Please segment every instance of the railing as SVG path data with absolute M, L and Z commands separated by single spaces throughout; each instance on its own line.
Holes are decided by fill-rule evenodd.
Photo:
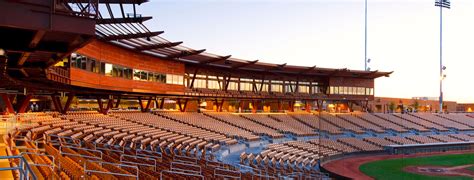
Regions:
M 81 147 L 81 141 L 68 136 L 59 136 L 55 134 L 44 134 L 44 138 L 46 142 L 46 143 L 50 143 L 54 145 L 63 145 L 72 146 Z
M 176 172 L 181 172 L 194 174 L 198 174 L 200 175 L 202 171 L 201 167 L 197 165 L 188 164 L 177 162 L 172 162 L 170 165 L 170 170 Z M 186 168 L 181 168 L 184 167 Z M 179 167 L 180 166 L 182 167 Z
M 156 172 L 157 163 L 156 159 L 147 157 L 133 156 L 134 155 L 121 154 L 120 157 L 120 162 L 125 164 L 129 164 L 141 166 L 145 166 L 152 167 Z M 149 161 L 153 162 L 153 164 L 141 163 L 136 162 L 127 160 L 126 158 L 131 158 L 137 160 Z
M 77 0 L 56 0 L 60 6 L 59 2 L 60 3 L 66 4 L 71 8 L 68 10 L 62 8 L 55 3 L 54 6 L 54 13 L 69 14 L 76 16 L 95 19 L 98 17 L 99 11 L 99 0 L 89 0 L 89 2 L 85 3 L 83 2 L 85 1 Z
M 175 155 L 173 158 L 173 161 L 179 162 L 188 163 L 198 164 L 198 159 L 196 158 L 184 156 Z
M 59 151 L 61 155 L 72 156 L 84 158 L 89 159 L 101 160 L 103 159 L 103 155 L 101 151 L 89 149 L 84 148 L 80 148 L 71 146 L 60 146 L 59 149 Z M 64 152 L 63 148 L 67 148 L 73 150 L 82 150 L 88 152 L 92 154 L 94 154 L 94 152 L 99 154 L 99 158 L 98 156 L 91 156 L 87 155 L 75 154 Z
M 15 167 L 1 168 L 0 167 L 0 171 L 19 171 L 19 180 L 28 180 L 32 179 L 33 180 L 37 180 L 37 176 L 34 173 L 29 165 L 23 156 L 0 156 L 0 159 L 19 159 L 19 165 Z
M 227 178 L 234 179 L 241 179 L 241 172 L 237 171 L 234 171 L 226 169 L 225 169 L 218 168 L 214 169 L 214 178 L 221 177 L 225 179 Z
M 179 176 L 183 176 L 191 178 L 192 177 L 196 178 L 200 178 L 200 179 L 204 180 L 204 176 L 203 176 L 199 174 L 194 174 L 182 172 L 172 171 L 166 170 L 162 170 L 164 171 L 161 171 L 160 175 L 160 179 L 164 179 L 163 174 L 170 174 Z
M 55 162 L 54 156 L 43 154 L 33 153 L 27 152 L 23 152 L 19 154 L 22 156 L 27 155 L 44 156 L 51 159 L 52 161 L 52 163 L 50 164 L 43 164 L 27 163 L 31 166 L 36 166 L 41 167 L 39 166 L 48 167 L 51 169 L 51 172 L 54 172 L 54 168 Z
M 50 80 L 55 81 L 60 83 L 69 84 L 70 84 L 71 80 L 70 79 L 69 70 L 68 70 L 58 67 L 53 66 L 47 69 L 46 68 L 47 75 L 47 79 Z
M 138 180 L 139 178 L 139 170 L 137 166 L 133 166 L 129 165 L 112 163 L 100 161 L 92 161 L 88 160 L 87 162 L 89 162 L 93 164 L 98 164 L 101 166 L 103 166 L 103 164 L 111 165 L 112 166 L 116 166 L 120 168 L 124 167 L 136 169 L 136 173 L 135 175 L 133 174 L 115 173 L 111 172 L 100 171 L 92 169 L 86 169 L 88 168 L 87 165 L 89 163 L 84 163 L 84 173 L 87 174 L 97 173 L 98 174 L 105 174 L 117 176 L 128 177 L 134 177 Z

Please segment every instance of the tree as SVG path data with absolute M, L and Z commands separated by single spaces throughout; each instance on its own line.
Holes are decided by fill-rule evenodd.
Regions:
M 411 106 L 413 108 L 414 112 L 418 111 L 419 107 L 420 109 L 420 105 L 418 101 L 419 100 L 415 100 Z
M 388 105 L 388 107 L 391 113 L 393 113 L 395 110 L 396 106 L 394 102 L 390 102 Z

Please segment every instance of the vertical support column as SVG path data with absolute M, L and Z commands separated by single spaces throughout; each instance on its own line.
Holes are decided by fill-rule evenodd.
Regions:
M 279 112 L 283 111 L 283 105 L 281 101 L 282 100 L 278 100 L 278 110 Z
M 219 108 L 219 104 L 217 98 L 215 98 L 214 101 L 214 103 L 216 107 L 216 112 L 219 112 L 220 106 Z
M 163 109 L 165 100 L 165 98 L 162 98 L 160 104 L 159 108 L 162 109 Z
M 2 99 L 5 104 L 6 108 L 6 112 L 11 113 L 9 114 L 14 114 L 15 112 L 12 104 L 11 101 L 10 96 L 9 98 L 8 94 L 5 94 L 4 93 L 0 94 L 0 95 Z
M 306 112 L 310 113 L 311 111 L 311 103 L 308 103 L 308 101 L 305 101 L 305 108 Z
M 240 112 L 244 111 L 244 101 L 243 100 L 239 100 L 239 104 L 240 110 L 239 114 Z
M 61 114 L 66 114 L 69 109 L 75 94 L 72 93 L 68 93 L 68 98 L 64 107 L 62 110 Z
M 316 100 L 318 109 L 318 112 L 321 113 L 322 111 L 322 100 Z
M 60 113 L 62 113 L 63 108 L 62 107 L 62 103 L 61 105 L 60 98 L 58 96 L 54 95 L 50 96 L 52 97 L 52 100 L 55 107 L 55 110 L 59 112 Z
M 187 102 L 188 104 L 189 99 L 185 99 L 184 104 L 182 103 L 180 98 L 178 98 L 177 101 L 179 108 L 180 112 L 185 112 L 187 107 Z
M 117 100 L 115 104 L 115 108 L 119 108 L 121 100 L 121 96 L 120 94 L 117 98 Z
M 184 112 L 182 110 L 181 99 L 179 98 L 178 97 L 177 101 L 176 101 L 180 112 Z
M 254 100 L 252 100 L 252 112 L 254 115 L 257 111 L 257 108 L 256 101 Z
M 113 95 L 112 97 L 111 97 L 108 99 L 106 108 L 103 110 L 103 114 L 107 114 L 109 110 L 113 107 L 114 101 Z
M 148 112 L 150 108 L 150 106 L 152 102 L 152 100 L 153 100 L 151 96 L 150 96 L 147 102 L 147 104 L 145 108 L 145 112 Z
M 144 108 L 142 100 L 142 97 L 138 97 L 139 105 L 142 112 L 144 112 Z
M 291 100 L 287 103 L 289 103 L 288 106 L 289 104 L 289 109 L 287 109 L 291 112 L 294 112 L 294 102 L 295 104 L 294 100 Z
M 225 100 L 223 99 L 222 98 L 220 105 L 219 112 L 222 112 L 223 110 L 223 105 Z
M 104 109 L 102 99 L 102 97 L 98 96 L 97 97 L 97 104 L 98 102 L 99 111 L 100 113 L 104 113 Z

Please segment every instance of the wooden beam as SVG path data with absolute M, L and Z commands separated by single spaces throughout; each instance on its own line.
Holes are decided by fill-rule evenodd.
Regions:
M 237 69 L 247 66 L 257 63 L 259 60 L 253 60 L 255 61 L 250 61 L 243 63 L 242 63 L 238 65 L 233 66 L 230 68 L 234 69 Z
M 177 46 L 183 43 L 184 42 L 169 42 L 167 43 L 162 43 L 149 45 L 145 45 L 137 47 L 135 47 L 135 50 L 141 51 L 157 49 L 165 48 L 169 48 L 172 47 Z
M 185 112 L 187 108 L 187 106 L 189 99 L 185 99 L 183 110 L 183 111 L 180 112 Z
M 151 15 L 146 17 L 138 17 L 120 18 L 114 18 L 98 19 L 96 20 L 96 24 L 113 24 L 130 23 L 142 23 L 145 21 L 152 19 Z
M 164 105 L 165 98 L 162 98 L 160 104 L 159 108 L 162 109 L 163 109 Z
M 20 105 L 18 109 L 18 113 L 25 113 L 27 110 L 29 106 L 30 101 L 32 97 L 32 96 L 33 95 L 29 94 L 25 96 Z
M 119 108 L 120 103 L 121 99 L 121 95 L 119 95 L 116 102 L 115 107 L 115 108 Z
M 98 102 L 99 111 L 100 113 L 104 113 L 104 109 L 102 99 L 100 96 L 97 96 L 97 104 Z
M 313 66 L 299 72 L 299 74 L 303 74 L 313 71 L 311 70 L 315 70 L 317 66 L 315 66 L 317 65 Z
M 112 108 L 114 104 L 114 100 L 112 95 L 112 98 L 111 98 L 107 100 L 107 104 L 103 111 L 103 114 L 107 114 L 110 109 L 112 109 Z
M 57 104 L 57 111 L 61 113 L 62 109 L 63 109 L 62 106 L 60 99 L 60 97 L 56 96 L 54 96 L 54 98 Z
M 229 56 L 223 56 L 215 58 L 209 59 L 204 61 L 198 62 L 203 65 L 206 64 L 212 63 L 225 60 L 229 59 L 231 56 L 232 55 L 227 55 Z
M 220 104 L 219 107 L 219 112 L 222 112 L 223 110 L 223 106 L 225 99 L 222 99 Z
M 140 4 L 148 2 L 150 0 L 101 0 L 97 2 L 101 3 L 110 4 Z M 89 0 L 64 0 L 64 2 L 71 3 L 80 3 L 84 4 L 87 3 L 91 3 L 91 1 Z
M 183 112 L 182 103 L 181 105 L 181 100 L 179 97 L 176 102 L 177 102 L 179 109 L 180 112 Z
M 108 41 L 111 41 L 125 39 L 142 38 L 144 38 L 156 36 L 161 34 L 165 32 L 163 31 L 158 31 L 154 32 L 147 32 L 132 34 L 127 34 L 113 35 L 102 37 L 101 39 Z
M 65 108 L 63 108 L 61 113 L 63 114 L 67 114 L 67 112 L 69 109 L 73 99 L 74 99 L 74 93 L 69 93 L 67 99 L 66 103 L 64 107 Z
M 22 54 L 19 60 L 18 61 L 17 65 L 20 66 L 22 66 L 24 64 L 31 54 L 30 52 L 26 52 L 22 53 Z
M 199 69 L 200 68 L 196 68 L 195 70 L 190 84 L 189 87 L 191 90 L 193 88 L 196 76 Z
M 138 97 L 138 99 L 141 111 L 144 112 L 144 107 L 142 102 L 142 98 L 140 97 Z
M 15 113 L 11 100 L 8 95 L 8 94 L 3 93 L 1 94 L 0 95 L 6 107 L 6 112 L 11 113 L 9 114 L 13 114 Z
M 148 112 L 150 108 L 150 106 L 152 102 L 153 98 L 150 96 L 147 102 L 146 109 L 145 107 L 145 112 Z
M 41 40 L 45 34 L 47 32 L 43 30 L 38 30 L 40 31 L 37 31 L 30 42 L 29 47 L 30 49 L 34 49 Z
M 172 59 L 176 58 L 180 58 L 188 56 L 196 55 L 201 53 L 207 50 L 203 49 L 200 49 L 202 50 L 196 50 L 186 51 L 182 51 L 178 53 L 170 55 L 169 55 L 166 57 Z

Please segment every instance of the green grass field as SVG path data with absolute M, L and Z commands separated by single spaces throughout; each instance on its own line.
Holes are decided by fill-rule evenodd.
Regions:
M 458 166 L 463 165 L 474 164 L 474 153 L 472 154 L 446 155 L 424 157 L 406 158 L 395 159 L 376 161 L 364 164 L 359 167 L 360 171 L 368 175 L 377 179 L 386 180 L 429 180 L 444 180 L 448 179 L 450 180 L 455 179 L 464 180 L 471 180 L 473 178 L 457 176 L 459 177 L 436 176 L 428 176 L 417 174 L 415 174 L 403 171 L 403 168 L 407 166 L 433 165 L 436 166 Z M 469 169 L 474 171 L 474 167 L 472 167 L 467 169 Z

